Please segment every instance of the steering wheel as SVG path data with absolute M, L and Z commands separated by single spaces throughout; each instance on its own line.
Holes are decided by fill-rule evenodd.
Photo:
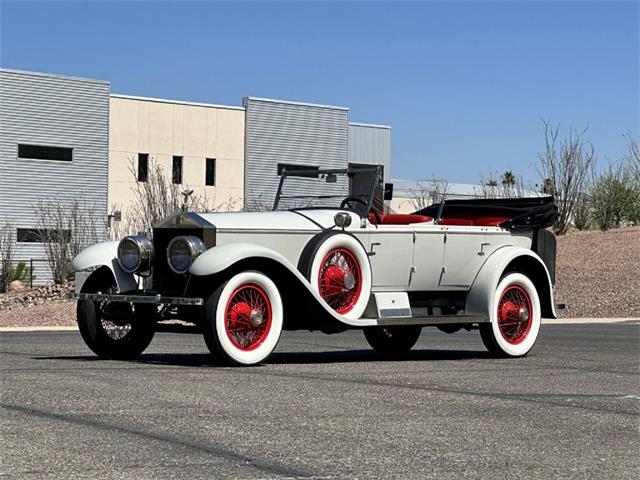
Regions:
M 345 208 L 343 207 L 348 206 L 350 208 L 354 208 L 351 202 L 356 202 L 361 204 L 367 207 L 368 205 L 366 202 L 359 198 L 355 197 L 348 197 L 341 201 L 340 208 Z
M 368 203 L 359 198 L 355 197 L 347 197 L 340 203 L 340 208 L 344 208 L 346 206 L 352 209 L 354 208 L 351 202 L 359 203 L 367 207 Z M 378 225 L 382 223 L 381 217 L 380 217 L 378 212 L 373 208 L 371 208 L 370 213 L 373 213 L 374 216 Z

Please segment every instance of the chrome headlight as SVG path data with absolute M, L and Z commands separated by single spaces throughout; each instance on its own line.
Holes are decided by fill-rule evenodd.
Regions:
M 195 236 L 180 236 L 172 239 L 167 248 L 167 259 L 169 267 L 176 273 L 181 274 L 187 272 L 192 264 L 198 256 L 206 250 L 206 246 L 201 239 Z
M 128 273 L 149 273 L 151 269 L 151 265 L 153 257 L 153 243 L 146 235 L 134 235 L 126 237 L 120 241 L 117 253 L 118 261 L 122 269 Z

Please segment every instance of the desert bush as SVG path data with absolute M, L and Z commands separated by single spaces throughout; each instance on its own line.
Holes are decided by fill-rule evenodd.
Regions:
M 14 228 L 10 222 L 6 221 L 0 226 L 0 292 L 5 292 L 7 289 L 9 284 L 12 280 L 12 266 L 14 254 Z
M 554 228 L 557 234 L 565 234 L 575 216 L 576 207 L 585 191 L 585 185 L 595 165 L 595 153 L 593 145 L 587 143 L 585 139 L 587 129 L 580 132 L 572 130 L 567 138 L 559 140 L 559 125 L 554 126 L 549 121 L 544 121 L 544 128 L 545 148 L 544 152 L 538 155 L 538 172 L 542 181 L 543 189 L 555 196 L 559 211 L 559 216 Z
M 598 176 L 594 184 L 592 195 L 593 214 L 597 226 L 602 230 L 606 230 L 632 222 L 637 219 L 638 198 L 636 189 L 632 182 L 630 171 L 626 165 L 620 164 L 609 164 L 608 168 Z
M 69 280 L 72 276 L 71 261 L 82 249 L 98 241 L 99 223 L 105 221 L 95 206 L 87 203 L 83 196 L 73 200 L 67 201 L 57 199 L 39 200 L 33 208 L 37 231 L 38 239 L 44 246 L 46 259 L 55 283 L 60 284 Z

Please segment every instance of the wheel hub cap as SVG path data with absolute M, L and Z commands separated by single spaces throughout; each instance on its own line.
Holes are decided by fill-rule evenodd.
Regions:
M 346 289 L 349 290 L 353 289 L 356 283 L 356 281 L 354 275 L 350 273 L 344 275 L 343 284 Z
M 250 322 L 251 326 L 255 328 L 262 324 L 263 320 L 263 315 L 261 311 L 257 310 L 252 310 L 251 314 L 250 315 Z

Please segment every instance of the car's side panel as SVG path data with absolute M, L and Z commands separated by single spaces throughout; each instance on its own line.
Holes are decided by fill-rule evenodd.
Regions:
M 465 315 L 480 315 L 487 318 L 490 312 L 496 288 L 502 276 L 509 265 L 516 263 L 535 266 L 535 269 L 529 267 L 530 271 L 522 271 L 527 275 L 532 276 L 540 297 L 543 313 L 552 318 L 556 318 L 551 281 L 546 267 L 541 259 L 532 250 L 519 246 L 504 246 L 496 250 L 487 260 L 480 270 L 473 283 L 466 299 L 465 310 Z M 521 261 L 526 258 L 526 262 Z M 542 275 L 537 274 L 542 271 Z
M 120 266 L 117 260 L 117 255 L 118 241 L 109 241 L 93 245 L 81 251 L 72 261 L 72 268 L 74 272 L 80 272 L 94 267 L 105 266 L 111 270 L 115 279 L 120 292 L 136 290 L 138 286 L 135 275 L 123 271 Z M 81 285 L 76 285 L 76 289 L 79 291 Z

